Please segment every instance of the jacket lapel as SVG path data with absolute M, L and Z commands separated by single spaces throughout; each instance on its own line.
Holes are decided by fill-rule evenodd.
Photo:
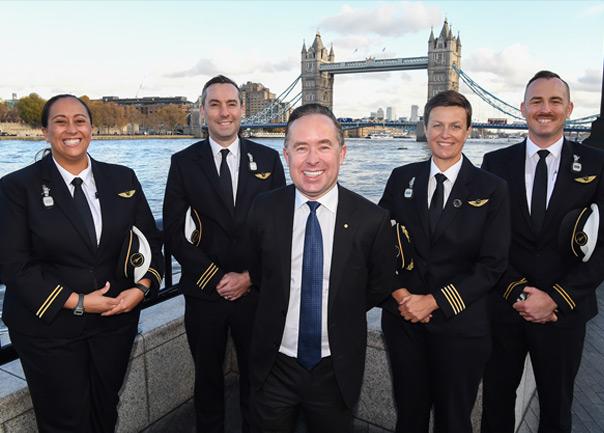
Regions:
M 239 151 L 240 153 L 239 169 L 235 205 L 235 214 L 238 214 L 237 210 L 242 208 L 245 209 L 249 208 L 246 195 L 249 183 L 246 178 L 249 174 L 249 160 L 247 154 L 247 144 L 245 139 L 241 138 Z
M 414 182 L 414 200 L 420 225 L 424 233 L 425 239 L 430 239 L 430 232 L 428 210 L 428 186 L 430 170 L 430 158 L 421 164 L 420 170 L 418 170 L 416 178 Z
M 508 183 L 510 191 L 510 197 L 519 197 L 514 203 L 520 208 L 520 212 L 525 221 L 526 227 L 528 227 L 531 234 L 534 234 L 532 227 L 533 226 L 528 207 L 525 177 L 526 155 L 526 140 L 517 147 L 509 164 L 510 175 Z
M 57 206 L 65 215 L 80 235 L 91 252 L 96 254 L 96 246 L 93 246 L 83 221 L 78 212 L 73 201 L 73 198 L 63 178 L 56 167 L 50 154 L 45 159 L 45 161 L 42 166 L 42 178 L 44 182 L 49 182 L 50 194 L 53 198 L 54 202 Z
M 549 231 L 547 226 L 554 220 L 553 216 L 561 209 L 565 208 L 567 201 L 565 188 L 572 183 L 570 167 L 572 166 L 573 159 L 572 157 L 574 148 L 571 143 L 565 140 L 564 140 L 561 153 L 561 157 L 555 184 L 547 207 L 543 226 L 542 233 L 548 233 Z
M 233 211 L 227 203 L 221 189 L 219 177 L 214 160 L 214 157 L 212 153 L 210 144 L 208 139 L 207 139 L 200 143 L 198 156 L 199 164 L 201 165 L 202 173 L 205 175 L 219 199 L 220 202 L 223 206 L 231 216 Z
M 438 238 L 454 220 L 459 214 L 461 209 L 467 198 L 468 192 L 466 184 L 471 180 L 474 167 L 470 161 L 466 157 L 462 155 L 463 160 L 461 168 L 446 203 L 431 240 L 433 244 Z
M 338 185 L 338 202 L 334 232 L 334 236 L 330 272 L 328 303 L 328 314 L 331 314 L 339 290 L 342 277 L 345 273 L 349 255 L 352 248 L 353 239 L 357 224 L 359 223 L 355 217 L 356 210 L 351 202 L 349 192 Z
M 292 248 L 293 226 L 295 199 L 295 186 L 289 185 L 280 196 L 279 202 L 275 203 L 273 210 L 274 217 L 273 221 L 278 222 L 278 229 L 277 234 L 282 234 L 281 238 L 275 241 L 279 246 L 281 265 L 277 268 L 283 271 L 281 276 L 284 298 L 284 304 L 286 309 L 289 302 L 291 277 L 291 254 Z

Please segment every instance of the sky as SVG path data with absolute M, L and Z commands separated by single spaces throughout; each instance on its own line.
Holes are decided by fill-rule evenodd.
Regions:
M 19 98 L 34 91 L 45 98 L 64 92 L 96 98 L 110 95 L 122 97 L 165 96 L 186 96 L 191 102 L 197 99 L 205 82 L 217 73 L 225 74 L 241 84 L 249 81 L 262 83 L 278 95 L 300 74 L 300 52 L 304 41 L 310 46 L 318 30 L 326 47 L 333 45 L 336 61 L 362 60 L 369 56 L 380 58 L 426 56 L 431 27 L 437 36 L 446 17 L 462 44 L 461 69 L 476 82 L 511 105 L 520 106 L 526 81 L 539 69 L 549 69 L 560 74 L 571 85 L 571 97 L 575 104 L 573 118 L 599 113 L 604 52 L 604 1 L 269 1 L 0 1 L 0 98 L 9 99 L 14 92 Z M 394 107 L 398 116 L 408 116 L 413 103 L 423 108 L 427 98 L 427 71 L 420 70 L 335 76 L 333 112 L 339 117 L 365 117 L 378 108 Z M 502 116 L 461 84 L 460 91 L 468 96 L 474 108 L 476 121 Z

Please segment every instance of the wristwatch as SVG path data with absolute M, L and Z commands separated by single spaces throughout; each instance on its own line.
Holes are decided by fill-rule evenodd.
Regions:
M 139 289 L 143 292 L 145 298 L 147 298 L 148 295 L 150 291 L 150 287 L 148 287 L 140 283 L 137 283 L 133 286 Z
M 84 312 L 84 294 L 78 294 L 78 301 L 73 313 L 76 316 L 82 316 Z

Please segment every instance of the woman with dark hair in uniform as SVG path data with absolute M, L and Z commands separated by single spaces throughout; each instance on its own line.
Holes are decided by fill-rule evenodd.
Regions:
M 156 295 L 162 276 L 161 237 L 135 172 L 127 167 L 99 162 L 91 158 L 87 152 L 92 136 L 91 112 L 83 101 L 73 95 L 57 95 L 47 102 L 42 111 L 43 133 L 51 148 L 41 160 L 0 179 L 0 279 L 6 286 L 2 318 L 8 327 L 11 340 L 20 358 L 28 384 L 40 432 L 113 432 L 117 419 L 118 393 L 124 379 L 133 342 L 136 335 L 141 303 L 144 298 Z

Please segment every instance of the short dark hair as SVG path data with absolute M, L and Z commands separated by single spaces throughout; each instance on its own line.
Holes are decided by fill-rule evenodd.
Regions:
M 343 128 L 329 108 L 323 105 L 316 103 L 309 103 L 296 108 L 290 115 L 287 124 L 285 132 L 285 142 L 286 146 L 289 136 L 289 131 L 292 124 L 296 120 L 308 115 L 317 114 L 326 116 L 332 121 L 337 131 L 337 137 L 339 145 L 343 147 L 344 139 Z
M 464 109 L 466 113 L 466 127 L 471 127 L 472 107 L 469 101 L 460 93 L 454 90 L 447 90 L 434 95 L 426 104 L 424 110 L 424 114 L 423 118 L 424 124 L 427 127 L 430 114 L 432 110 L 437 107 L 460 107 Z
M 207 95 L 207 90 L 211 85 L 218 84 L 230 84 L 234 86 L 237 90 L 240 103 L 243 104 L 243 101 L 240 89 L 234 81 L 227 77 L 223 75 L 217 75 L 206 82 L 203 88 L 201 98 L 201 105 L 204 105 Z
M 48 123 L 50 111 L 55 102 L 56 102 L 60 99 L 67 98 L 73 98 L 79 101 L 85 108 L 92 125 L 92 114 L 88 106 L 82 99 L 71 94 L 61 94 L 51 97 L 44 105 L 41 114 L 41 124 L 43 128 L 48 128 Z
M 530 84 L 539 79 L 552 79 L 556 78 L 560 80 L 564 85 L 567 91 L 568 97 L 570 101 L 570 89 L 568 83 L 564 80 L 557 74 L 551 71 L 547 70 L 541 70 L 536 73 L 528 82 L 526 85 L 523 99 L 525 99 L 528 88 Z

